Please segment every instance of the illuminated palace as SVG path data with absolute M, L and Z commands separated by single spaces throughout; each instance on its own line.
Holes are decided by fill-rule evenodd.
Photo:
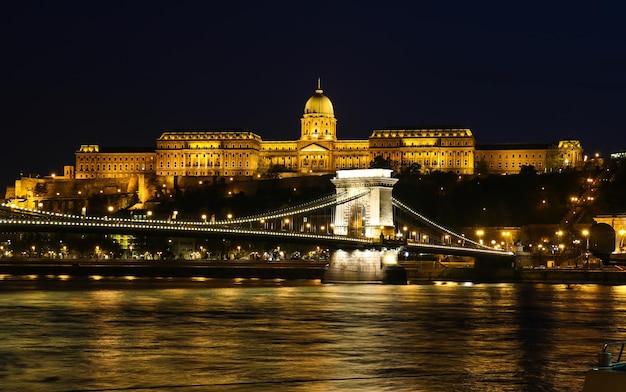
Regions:
M 389 163 L 398 172 L 414 164 L 419 165 L 421 174 L 437 170 L 465 175 L 474 174 L 478 162 L 483 161 L 490 173 L 518 173 L 522 166 L 533 166 L 539 171 L 545 170 L 550 148 L 550 144 L 501 145 L 477 146 L 472 132 L 466 128 L 375 129 L 367 140 L 337 140 L 337 123 L 332 102 L 323 92 L 318 82 L 314 95 L 307 100 L 301 120 L 299 140 L 267 141 L 252 132 L 240 130 L 200 131 L 179 131 L 165 132 L 156 140 L 156 149 L 131 149 L 102 148 L 97 145 L 83 145 L 76 153 L 74 179 L 122 178 L 145 174 L 153 174 L 163 177 L 198 177 L 221 176 L 255 178 L 269 172 L 296 175 L 330 174 L 340 169 L 368 168 L 371 162 L 378 157 Z M 577 140 L 566 140 L 555 144 L 562 165 L 574 167 L 582 161 L 582 148 Z

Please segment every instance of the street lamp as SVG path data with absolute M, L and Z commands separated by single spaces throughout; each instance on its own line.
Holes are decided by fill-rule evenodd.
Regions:
M 479 239 L 479 243 L 482 245 L 483 245 L 483 241 L 482 237 L 484 234 L 484 230 L 477 230 L 476 233 Z
M 507 251 L 508 251 L 509 247 L 508 245 L 509 243 L 509 238 L 511 237 L 511 233 L 508 231 L 504 231 L 503 230 L 502 235 L 504 238 L 504 250 Z
M 588 230 L 583 230 L 582 233 L 583 236 L 586 237 L 586 252 L 589 252 L 589 234 L 590 234 Z
M 583 230 L 582 233 L 583 236 L 586 237 L 586 244 L 585 259 L 587 264 L 587 268 L 589 268 L 589 234 L 590 234 L 588 230 Z

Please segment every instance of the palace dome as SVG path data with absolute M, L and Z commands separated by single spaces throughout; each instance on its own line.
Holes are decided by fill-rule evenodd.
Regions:
M 334 116 L 334 109 L 331 101 L 328 97 L 324 95 L 322 89 L 319 88 L 315 90 L 315 94 L 308 99 L 305 105 L 304 110 L 304 115 L 311 114 L 322 114 L 332 116 Z

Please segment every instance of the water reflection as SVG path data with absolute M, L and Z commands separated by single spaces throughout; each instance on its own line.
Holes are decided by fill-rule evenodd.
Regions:
M 189 288 L 7 291 L 0 293 L 0 382 L 6 390 L 77 391 L 147 390 L 222 391 L 264 390 L 323 391 L 361 390 L 382 391 L 580 391 L 585 368 L 594 365 L 596 352 L 605 340 L 624 339 L 626 288 L 603 286 L 521 285 L 503 284 L 466 286 L 453 284 L 434 286 L 337 285 L 243 282 L 207 288 Z

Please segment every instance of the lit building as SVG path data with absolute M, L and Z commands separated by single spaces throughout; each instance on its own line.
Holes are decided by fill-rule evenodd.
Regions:
M 218 176 L 252 176 L 257 172 L 262 140 L 259 135 L 246 131 L 178 131 L 176 132 L 165 132 L 157 140 L 157 148 L 155 154 L 156 165 L 155 169 L 157 176 L 171 176 L 180 177 L 191 176 L 195 177 Z
M 518 174 L 523 166 L 530 166 L 539 172 L 545 171 L 551 168 L 574 168 L 580 166 L 584 161 L 582 146 L 578 140 L 561 140 L 558 144 L 538 143 L 496 144 L 491 144 L 477 145 L 475 151 L 475 156 L 476 168 L 485 170 L 489 173 L 498 174 Z
M 338 170 L 368 168 L 377 157 L 385 161 L 398 173 L 415 164 L 424 175 L 434 171 L 452 172 L 462 175 L 472 175 L 477 168 L 500 174 L 517 174 L 523 166 L 532 166 L 539 172 L 551 167 L 576 167 L 583 161 L 582 148 L 578 140 L 564 140 L 555 145 L 547 144 L 501 144 L 477 145 L 471 130 L 459 127 L 374 130 L 367 140 L 337 140 L 337 123 L 332 102 L 322 91 L 319 81 L 313 96 L 306 101 L 301 122 L 300 138 L 296 140 L 262 140 L 261 136 L 245 130 L 185 131 L 164 132 L 156 141 L 156 149 L 137 149 L 103 148 L 97 145 L 83 145 L 76 153 L 75 179 L 122 178 L 144 173 L 165 177 L 204 177 L 221 176 L 258 178 L 268 173 L 292 173 L 296 175 L 330 174 Z
M 319 84 L 313 95 L 306 101 L 301 122 L 300 138 L 296 140 L 264 140 L 257 134 L 243 130 L 202 131 L 198 130 L 164 132 L 156 141 L 156 149 L 137 149 L 107 148 L 96 145 L 82 145 L 76 153 L 75 179 L 124 178 L 143 173 L 166 177 L 204 177 L 213 176 L 258 177 L 270 172 L 293 173 L 299 175 L 330 174 L 338 170 L 368 168 L 376 156 L 385 159 L 397 172 L 413 164 L 418 164 L 424 174 L 437 170 L 454 172 L 458 174 L 473 174 L 475 140 L 470 130 L 462 128 L 375 129 L 367 140 L 337 140 L 337 123 L 332 102 L 324 93 Z
M 369 149 L 371 158 L 379 156 L 392 162 L 392 167 L 397 171 L 401 171 L 405 167 L 415 164 L 419 165 L 422 173 L 429 173 L 435 170 L 467 175 L 474 173 L 474 155 L 475 141 L 471 131 L 464 128 L 427 128 L 422 129 L 396 130 L 398 129 L 375 130 L 369 138 Z
M 144 173 L 153 173 L 155 169 L 155 151 L 152 149 L 108 147 L 102 148 L 98 145 L 81 145 L 80 149 L 75 153 L 76 162 L 74 175 L 76 179 L 115 178 L 122 178 L 134 176 Z

